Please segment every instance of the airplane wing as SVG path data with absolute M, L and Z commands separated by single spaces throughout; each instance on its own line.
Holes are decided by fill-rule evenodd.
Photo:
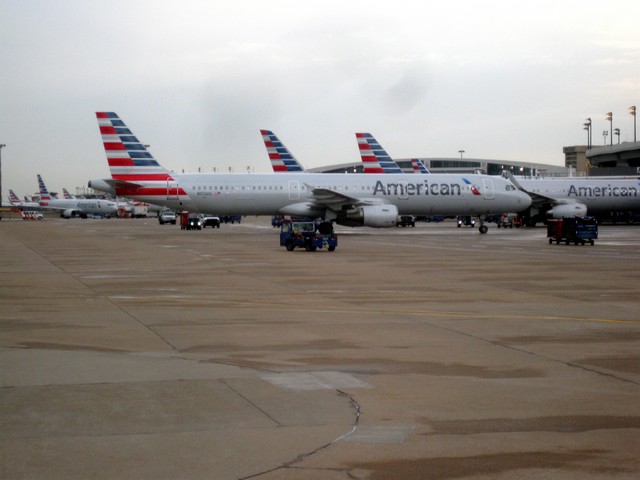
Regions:
M 516 180 L 510 172 L 504 170 L 503 176 L 511 181 L 517 188 L 531 197 L 532 201 L 532 207 L 539 209 L 547 208 L 552 205 L 564 205 L 582 203 L 576 200 L 564 198 L 558 198 L 541 194 L 542 193 L 533 192 L 526 189 Z
M 359 199 L 330 189 L 314 187 L 305 183 L 306 187 L 312 192 L 311 200 L 314 205 L 323 208 L 327 208 L 333 211 L 341 211 L 343 206 L 353 206 L 374 205 L 387 204 L 387 201 L 375 199 Z
M 509 179 L 517 188 L 530 196 L 532 200 L 531 208 L 555 218 L 559 218 L 579 216 L 586 216 L 588 210 L 586 205 L 576 199 L 558 198 L 526 190 L 510 173 L 505 171 L 503 174 L 504 177 Z M 535 225 L 535 221 L 532 223 Z

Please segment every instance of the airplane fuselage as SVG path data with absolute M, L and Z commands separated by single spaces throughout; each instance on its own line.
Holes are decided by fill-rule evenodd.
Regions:
M 332 196 L 338 199 L 350 198 L 370 204 L 390 204 L 396 206 L 400 214 L 428 215 L 433 214 L 483 214 L 521 211 L 530 205 L 530 197 L 519 191 L 506 179 L 481 175 L 435 174 L 429 176 L 375 174 L 317 174 L 313 173 L 269 174 L 201 174 L 178 174 L 174 176 L 179 185 L 189 197 L 198 211 L 223 215 L 256 215 L 303 214 L 306 204 L 317 204 L 319 199 L 330 205 Z
M 40 207 L 61 210 L 72 210 L 80 212 L 84 214 L 113 214 L 117 212 L 117 207 L 116 203 L 111 201 L 98 199 L 54 199 L 50 200 L 44 200 L 40 202 Z
M 615 178 L 593 177 L 577 178 L 549 179 L 519 179 L 518 183 L 528 191 L 553 198 L 579 202 L 587 206 L 589 214 L 600 212 L 623 211 L 640 211 L 640 178 Z

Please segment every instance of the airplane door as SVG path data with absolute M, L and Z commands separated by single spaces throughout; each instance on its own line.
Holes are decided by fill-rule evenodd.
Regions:
M 484 198 L 488 200 L 493 200 L 495 197 L 495 191 L 493 181 L 492 179 L 484 178 L 483 179 L 483 184 Z
M 167 181 L 167 191 L 166 198 L 169 199 L 177 199 L 179 198 L 178 189 L 178 184 L 175 180 L 168 178 Z
M 300 195 L 300 188 L 299 181 L 290 181 L 288 182 L 289 192 L 289 198 L 290 200 L 294 200 L 299 199 Z

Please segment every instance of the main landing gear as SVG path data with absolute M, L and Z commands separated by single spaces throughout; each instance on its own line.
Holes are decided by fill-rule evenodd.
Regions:
M 488 232 L 488 228 L 484 223 L 485 219 L 485 215 L 481 215 L 478 217 L 480 225 L 479 228 L 479 233 L 481 234 L 485 234 Z

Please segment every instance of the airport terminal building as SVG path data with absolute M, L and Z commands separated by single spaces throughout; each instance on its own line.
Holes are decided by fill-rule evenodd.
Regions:
M 565 156 L 565 166 L 552 165 L 540 163 L 523 162 L 514 160 L 500 160 L 465 158 L 440 158 L 418 157 L 431 173 L 469 173 L 480 172 L 491 175 L 499 175 L 506 169 L 513 174 L 531 177 L 602 176 L 640 176 L 640 142 L 625 142 L 616 145 L 589 148 L 585 145 L 580 145 L 563 147 L 563 152 Z M 326 173 L 363 173 L 363 162 L 352 162 L 309 169 L 308 171 Z M 413 173 L 411 159 L 394 159 L 401 169 L 407 173 Z
M 478 171 L 491 175 L 500 175 L 504 169 L 516 175 L 533 176 L 566 176 L 570 173 L 567 167 L 537 163 L 522 162 L 509 160 L 498 160 L 467 158 L 438 158 L 418 157 L 431 173 L 473 173 Z M 363 173 L 363 165 L 361 161 L 309 169 L 308 171 L 326 173 Z M 393 159 L 405 173 L 413 173 L 411 159 Z

